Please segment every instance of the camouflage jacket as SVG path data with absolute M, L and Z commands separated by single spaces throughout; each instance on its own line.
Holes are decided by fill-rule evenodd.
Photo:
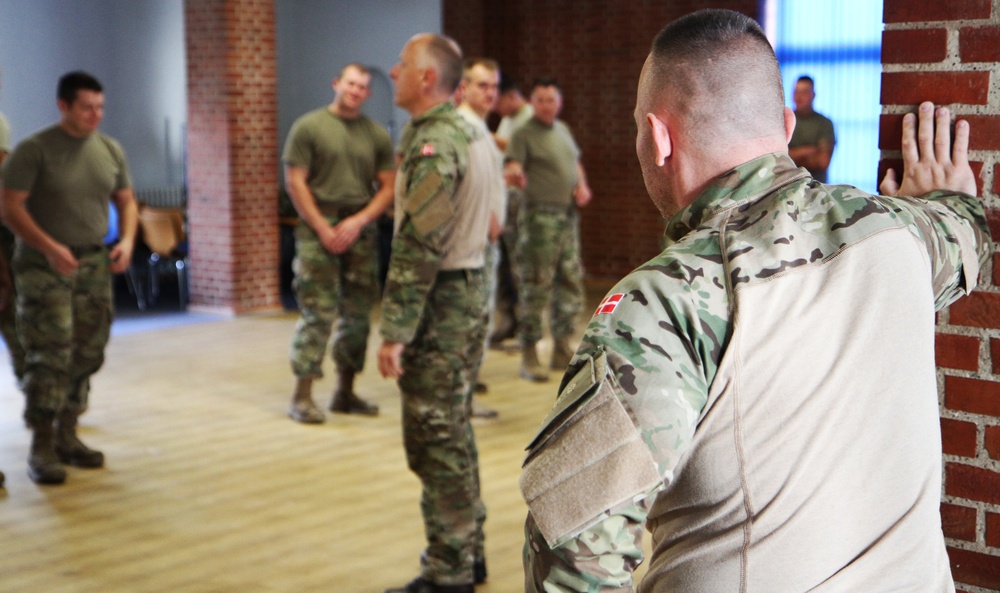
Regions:
M 396 179 L 396 227 L 382 307 L 380 331 L 385 340 L 409 344 L 416 333 L 425 304 L 438 272 L 442 270 L 482 267 L 488 217 L 488 203 L 475 194 L 483 183 L 482 176 L 470 170 L 470 163 L 475 166 L 484 159 L 492 166 L 492 156 L 489 152 L 491 139 L 481 134 L 459 115 L 450 101 L 429 109 L 409 122 L 400 144 L 400 164 Z
M 902 429 L 914 425 L 928 435 L 917 443 L 919 454 L 887 460 L 919 469 L 916 500 L 901 500 L 900 518 L 919 506 L 928 524 L 936 519 L 940 474 L 940 441 L 933 356 L 933 312 L 972 290 L 989 252 L 989 238 L 981 201 L 965 194 L 934 192 L 920 198 L 872 196 L 852 187 L 821 185 L 780 152 L 752 160 L 721 176 L 667 225 L 667 249 L 620 281 L 600 305 L 563 380 L 557 404 L 530 445 L 520 486 L 529 507 L 525 552 L 526 592 L 633 591 L 632 571 L 642 560 L 642 522 L 654 533 L 653 557 L 646 581 L 652 591 L 744 590 L 812 590 L 814 575 L 837 570 L 804 563 L 810 572 L 791 571 L 785 581 L 777 562 L 755 574 L 746 564 L 758 554 L 773 558 L 789 551 L 764 549 L 775 542 L 793 544 L 789 518 L 773 510 L 796 496 L 796 480 L 809 484 L 794 516 L 809 515 L 809 497 L 845 496 L 838 481 L 863 492 L 867 457 L 852 466 L 826 451 L 813 452 L 810 442 L 826 443 L 824 434 L 802 434 L 842 413 L 848 425 L 903 407 L 891 398 L 919 392 L 919 401 L 898 414 Z M 931 524 L 927 554 L 948 568 L 938 522 L 936 538 Z M 835 563 L 866 551 L 846 546 L 827 551 Z M 834 433 L 828 440 L 849 449 L 870 436 L 840 438 Z M 842 517 L 825 509 L 833 531 Z M 776 526 L 761 508 L 782 518 Z M 857 500 L 862 511 L 878 502 Z M 816 455 L 808 460 L 796 457 L 802 450 Z M 817 401 L 831 408 L 810 409 Z

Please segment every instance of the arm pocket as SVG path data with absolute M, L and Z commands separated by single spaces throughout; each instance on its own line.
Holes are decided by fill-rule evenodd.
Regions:
M 651 453 L 642 439 L 640 431 L 622 402 L 618 387 L 609 372 L 605 353 L 598 350 L 565 385 L 554 408 L 529 446 L 520 482 L 522 493 L 541 533 L 550 546 L 555 547 L 575 537 L 605 516 L 607 511 L 627 502 L 644 498 L 664 485 Z

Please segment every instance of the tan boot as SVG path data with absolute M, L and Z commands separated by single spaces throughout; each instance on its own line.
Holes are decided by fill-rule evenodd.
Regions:
M 552 370 L 564 371 L 569 364 L 574 354 L 570 347 L 566 338 L 556 338 L 554 343 L 550 366 Z
M 57 416 L 55 444 L 55 451 L 61 463 L 83 468 L 99 468 L 104 466 L 104 456 L 102 452 L 90 448 L 78 438 L 77 431 L 78 412 L 63 410 Z
M 498 418 L 499 414 L 498 410 L 484 406 L 478 402 L 476 397 L 473 397 L 471 401 L 471 415 L 473 418 L 490 419 Z
M 312 378 L 298 378 L 296 384 L 291 404 L 288 410 L 288 415 L 294 420 L 301 423 L 310 424 L 317 424 L 325 422 L 325 415 L 314 403 L 312 397 Z
M 330 411 L 337 413 L 376 416 L 379 412 L 379 407 L 375 404 L 362 399 L 355 394 L 353 389 L 355 373 L 353 370 L 338 370 L 338 386 L 334 393 L 329 407 Z
M 55 453 L 55 439 L 54 414 L 41 414 L 31 421 L 33 436 L 28 461 L 28 474 L 32 481 L 39 484 L 62 484 L 66 478 L 66 470 Z
M 520 370 L 520 375 L 524 378 L 536 382 L 544 382 L 548 380 L 548 373 L 538 361 L 535 342 L 529 344 L 522 344 L 522 364 Z

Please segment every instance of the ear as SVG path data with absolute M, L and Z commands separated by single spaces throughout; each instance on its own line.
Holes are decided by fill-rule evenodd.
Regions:
M 646 123 L 650 126 L 651 134 L 655 150 L 655 162 L 657 166 L 663 166 L 667 158 L 672 157 L 672 140 L 670 136 L 670 131 L 666 123 L 657 116 L 651 113 L 646 113 Z
M 796 125 L 796 117 L 793 111 L 786 106 L 784 109 L 784 119 L 786 135 L 786 145 L 790 142 L 792 136 Z

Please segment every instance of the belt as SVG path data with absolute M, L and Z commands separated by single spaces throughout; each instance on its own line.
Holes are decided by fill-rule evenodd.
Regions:
M 483 271 L 482 268 L 468 269 L 443 270 L 438 272 L 436 277 L 438 281 L 453 281 L 466 279 L 471 275 L 481 275 Z
M 96 253 L 105 251 L 106 247 L 103 245 L 92 245 L 90 246 L 70 246 L 69 249 L 75 257 L 79 257 Z
M 361 205 L 343 206 L 334 204 L 330 204 L 319 202 L 317 206 L 321 213 L 325 216 L 333 216 L 341 218 L 345 218 L 353 215 L 362 210 L 367 205 Z

